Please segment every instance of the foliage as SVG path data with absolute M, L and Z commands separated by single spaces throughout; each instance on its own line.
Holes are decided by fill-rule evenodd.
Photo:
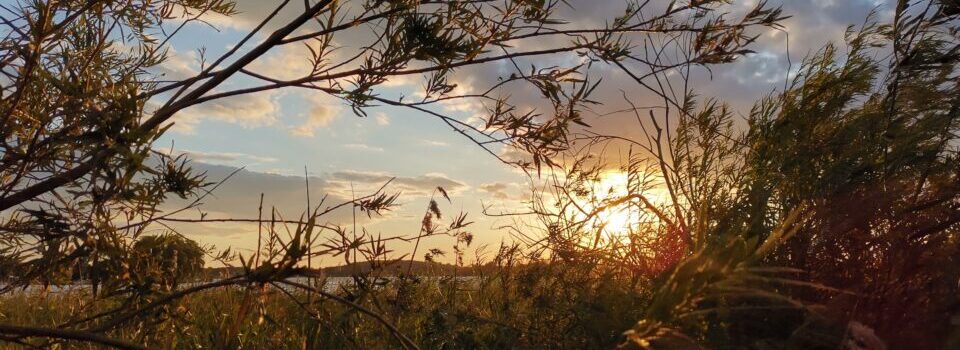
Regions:
M 196 242 L 174 234 L 164 234 L 166 235 L 140 237 L 133 246 L 133 250 L 139 258 L 136 262 L 138 266 L 133 267 L 134 270 L 139 271 L 143 274 L 152 273 L 160 273 L 149 278 L 169 289 L 175 289 L 179 283 L 200 275 L 204 264 L 205 252 Z
M 675 169 L 672 187 L 685 206 L 672 220 L 687 220 L 701 249 L 674 269 L 669 281 L 684 281 L 679 284 L 666 284 L 668 317 L 654 311 L 633 329 L 631 344 L 646 347 L 665 335 L 691 342 L 728 346 L 785 347 L 784 343 L 763 338 L 772 331 L 794 330 L 786 344 L 799 348 L 832 348 L 843 340 L 836 334 L 851 334 L 865 323 L 891 347 L 944 348 L 957 305 L 957 239 L 958 157 L 956 145 L 958 106 L 956 17 L 936 2 L 908 5 L 902 1 L 893 25 L 877 25 L 871 17 L 862 28 L 848 30 L 848 46 L 842 57 L 832 44 L 806 60 L 787 91 L 757 103 L 748 119 L 748 128 L 737 136 L 726 108 L 711 103 L 682 122 L 668 158 Z M 749 295 L 766 280 L 779 282 L 761 289 L 760 297 L 794 303 L 802 314 L 773 322 L 771 313 L 736 315 L 743 303 L 724 296 L 720 310 L 699 283 L 722 284 L 739 281 L 756 266 L 767 272 L 767 265 L 794 271 L 788 278 L 750 277 L 754 282 L 736 294 Z M 746 242 L 747 255 L 729 261 L 727 250 L 700 257 L 731 240 Z M 702 309 L 717 315 L 692 331 L 681 314 Z M 814 336 L 830 323 L 840 326 L 831 340 Z M 697 298 L 701 307 L 685 310 L 688 298 Z M 724 272 L 718 278 L 701 275 L 717 269 Z M 768 326 L 756 328 L 747 320 L 760 320 Z M 796 220 L 789 232 L 777 228 Z M 893 53 L 887 62 L 876 51 Z M 748 307 L 767 305 L 753 300 Z
M 164 59 L 168 40 L 180 30 L 163 31 L 165 22 L 188 24 L 208 13 L 233 14 L 233 4 L 221 1 L 94 1 L 23 1 L 4 25 L 2 120 L 0 271 L 4 272 L 0 336 L 12 344 L 41 347 L 394 348 L 854 348 L 863 344 L 932 348 L 952 346 L 958 337 L 947 320 L 958 317 L 958 160 L 956 137 L 958 112 L 958 10 L 948 1 L 899 2 L 892 24 L 877 24 L 871 17 L 862 28 L 849 30 L 845 54 L 831 44 L 808 58 L 785 89 L 758 102 L 742 124 L 722 101 L 698 99 L 689 83 L 694 68 L 729 62 L 748 53 L 755 27 L 781 28 L 782 12 L 762 2 L 738 19 L 729 19 L 718 0 L 671 2 L 662 10 L 634 1 L 604 29 L 567 28 L 553 13 L 560 1 L 362 1 L 353 8 L 338 1 L 306 2 L 303 12 L 245 51 L 232 50 L 205 65 L 198 75 L 172 82 L 151 73 Z M 324 221 L 328 213 L 343 208 L 373 216 L 392 210 L 399 196 L 381 190 L 341 203 L 312 205 L 295 221 L 274 210 L 254 218 L 185 218 L 216 186 L 192 171 L 186 158 L 152 148 L 179 110 L 214 100 L 286 87 L 309 89 L 340 99 L 360 116 L 376 104 L 409 108 L 436 118 L 497 157 L 492 147 L 509 146 L 528 152 L 529 159 L 509 162 L 531 171 L 533 188 L 529 212 L 493 214 L 518 218 L 511 230 L 518 243 L 501 245 L 493 258 L 467 263 L 473 237 L 466 214 L 445 215 L 436 194 L 453 203 L 442 187 L 431 197 L 416 235 L 385 236 Z M 585 76 L 588 66 L 601 64 L 621 71 L 659 100 L 651 107 L 624 96 L 644 133 L 638 137 L 596 134 L 589 129 L 583 115 L 600 102 L 590 97 L 597 85 Z M 253 222 L 259 229 L 254 252 L 215 251 L 209 259 L 239 270 L 239 274 L 187 284 L 202 266 L 207 251 L 175 232 L 145 237 L 147 230 L 169 222 Z M 461 92 L 452 81 L 456 68 L 555 53 L 579 54 L 583 65 L 521 69 L 480 93 Z M 287 81 L 253 72 L 247 66 L 269 51 L 290 44 L 308 44 L 312 72 Z M 412 274 L 415 258 L 431 260 L 446 254 L 441 249 L 419 250 L 422 239 L 453 239 L 454 275 L 435 278 Z M 629 154 L 619 167 L 627 179 L 621 192 L 596 187 L 611 167 L 593 147 L 625 144 Z M 390 78 L 418 74 L 426 82 L 423 100 L 382 98 L 376 90 Z M 430 108 L 458 98 L 480 100 L 489 111 L 481 128 Z M 503 95 L 515 84 L 529 84 L 542 94 L 547 110 L 523 110 Z M 344 60 L 333 55 L 336 34 L 369 29 L 372 41 Z M 346 266 L 365 266 L 346 280 L 329 280 L 311 263 L 321 257 L 342 259 Z M 556 36 L 574 39 L 541 50 L 514 49 L 515 42 Z M 69 285 L 71 274 L 91 277 L 94 288 L 58 291 L 57 285 Z M 222 91 L 225 81 L 244 75 L 264 85 Z M 170 194 L 193 201 L 183 209 L 159 209 Z M 627 214 L 627 228 L 611 230 L 609 214 L 618 210 Z M 414 242 L 412 254 L 395 256 L 390 242 Z M 235 47 L 240 49 L 276 16 L 274 12 Z

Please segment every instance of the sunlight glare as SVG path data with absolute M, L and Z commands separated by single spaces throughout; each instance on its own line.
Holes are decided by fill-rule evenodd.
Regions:
M 634 204 L 620 204 L 598 212 L 590 224 L 596 229 L 602 229 L 605 239 L 621 239 L 629 233 L 637 231 L 642 224 L 658 222 L 655 215 L 651 215 L 644 209 Z M 592 195 L 596 197 L 597 203 L 616 200 L 630 195 L 628 174 L 621 171 L 608 171 L 600 174 L 599 180 L 590 184 Z M 657 188 L 644 190 L 643 195 L 650 201 L 656 205 L 662 204 L 666 197 L 664 191 Z
M 609 233 L 617 234 L 629 231 L 633 225 L 632 220 L 638 217 L 634 211 L 624 205 L 619 205 L 599 212 L 597 216 L 598 222 L 598 226 L 603 225 L 606 231 Z M 599 181 L 594 184 L 594 193 L 600 198 L 615 199 L 628 195 L 628 178 L 626 173 L 618 171 L 610 171 L 602 174 Z

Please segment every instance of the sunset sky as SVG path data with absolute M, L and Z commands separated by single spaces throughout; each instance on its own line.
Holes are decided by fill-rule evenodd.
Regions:
M 189 153 L 195 169 L 207 172 L 209 180 L 218 181 L 238 167 L 245 167 L 204 201 L 203 209 L 209 217 L 256 218 L 260 193 L 264 193 L 266 207 L 274 206 L 288 218 L 296 219 L 306 206 L 305 170 L 309 177 L 311 202 L 317 204 L 325 194 L 330 205 L 368 193 L 395 177 L 387 192 L 401 192 L 401 207 L 382 218 L 361 221 L 368 231 L 388 236 L 416 234 L 429 197 L 439 185 L 451 193 L 452 203 L 442 200 L 441 208 L 447 215 L 468 211 L 479 247 L 511 240 L 507 231 L 496 229 L 509 221 L 483 217 L 481 204 L 491 206 L 493 211 L 522 209 L 530 181 L 522 171 L 505 165 L 434 117 L 406 109 L 370 108 L 367 117 L 359 117 L 336 99 L 316 91 L 285 89 L 217 101 L 183 111 L 174 118 L 175 126 L 156 144 L 156 148 L 172 148 L 177 153 Z M 792 67 L 794 72 L 803 58 L 829 42 L 840 43 L 847 25 L 861 23 L 873 8 L 883 20 L 892 9 L 892 3 L 864 0 L 784 0 L 786 31 L 761 32 L 753 54 L 734 63 L 698 73 L 692 84 L 701 97 L 717 97 L 745 114 L 752 102 L 784 84 Z M 216 57 L 240 39 L 274 6 L 274 1 L 240 0 L 237 7 L 241 14 L 231 18 L 213 17 L 206 19 L 220 30 L 201 24 L 190 24 L 174 40 L 170 57 L 159 73 L 174 79 L 188 77 L 200 70 L 201 46 L 205 57 Z M 624 108 L 623 93 L 639 103 L 651 97 L 618 72 L 598 64 L 591 69 L 592 77 L 604 77 L 596 99 L 606 103 L 586 119 L 599 132 L 628 136 L 640 132 L 631 114 L 598 115 Z M 205 244 L 246 249 L 255 246 L 256 225 L 236 224 L 175 225 L 178 230 Z M 298 77 L 307 66 L 304 47 L 289 44 L 253 64 L 252 71 L 280 77 Z M 599 1 L 577 0 L 561 10 L 558 16 L 578 23 L 603 25 L 603 20 L 621 14 L 626 4 L 619 0 Z M 513 68 L 503 62 L 460 70 L 455 75 L 458 88 L 465 92 L 483 89 L 499 77 L 509 76 Z M 391 81 L 375 91 L 388 96 L 415 96 L 423 81 L 417 77 Z M 469 122 L 482 107 L 474 103 L 448 103 L 434 108 Z M 543 66 L 576 62 L 575 55 L 532 58 L 521 63 Z M 516 98 L 535 100 L 538 92 L 519 85 L 508 92 Z M 339 211 L 325 219 L 331 223 L 348 224 L 353 220 L 349 211 Z M 356 36 L 337 39 L 337 44 L 349 48 L 363 41 L 361 28 Z M 755 1 L 736 1 L 729 10 L 733 14 L 755 5 Z M 448 249 L 453 239 L 433 239 L 427 246 Z M 227 88 L 245 87 L 251 81 L 238 79 L 229 82 Z M 510 150 L 496 148 L 492 150 L 510 158 Z M 408 247 L 399 245 L 392 247 L 403 253 Z M 288 10 L 276 23 L 294 14 Z M 168 203 L 171 209 L 182 203 Z

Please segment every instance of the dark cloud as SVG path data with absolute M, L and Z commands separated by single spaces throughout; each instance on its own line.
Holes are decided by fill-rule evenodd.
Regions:
M 809 1 L 785 1 L 781 3 L 785 15 L 792 16 L 783 22 L 784 31 L 770 30 L 761 34 L 752 49 L 757 52 L 733 63 L 714 67 L 712 76 L 700 77 L 697 89 L 702 95 L 719 97 L 728 102 L 742 112 L 747 111 L 754 101 L 775 89 L 782 87 L 790 72 L 798 69 L 803 59 L 815 53 L 828 43 L 842 45 L 847 28 L 852 25 L 856 27 L 862 24 L 874 10 L 877 21 L 889 17 L 889 11 L 893 5 L 891 1 L 847 0 L 811 0 Z
M 228 166 L 197 162 L 190 163 L 195 171 L 205 173 L 208 181 L 223 182 L 203 202 L 202 210 L 216 214 L 210 217 L 257 218 L 261 192 L 264 197 L 264 212 L 269 213 L 271 208 L 276 208 L 278 212 L 288 216 L 297 216 L 305 210 L 308 192 L 307 181 L 313 206 L 317 205 L 322 197 L 326 196 L 325 206 L 331 206 L 347 201 L 354 196 L 358 197 L 370 194 L 389 182 L 385 190 L 389 193 L 402 192 L 401 199 L 431 195 L 437 187 L 443 187 L 451 196 L 464 192 L 468 187 L 464 182 L 452 179 L 442 174 L 428 174 L 417 176 L 394 176 L 385 173 L 353 171 L 340 171 L 307 178 L 251 171 Z M 343 223 L 353 219 L 348 206 L 343 210 L 332 212 L 325 220 L 334 223 Z M 164 204 L 168 211 L 185 206 L 189 202 L 175 197 Z M 189 216 L 196 211 L 183 213 Z
M 893 6 L 892 1 L 856 0 L 827 0 L 785 1 L 771 1 L 770 6 L 782 5 L 785 15 L 792 16 L 783 23 L 788 34 L 772 29 L 759 28 L 753 33 L 760 36 L 752 49 L 757 52 L 730 64 L 714 66 L 709 70 L 700 67 L 694 68 L 690 86 L 702 97 L 715 97 L 733 106 L 735 110 L 745 113 L 756 100 L 782 86 L 792 70 L 796 70 L 802 58 L 816 51 L 828 42 L 841 43 L 847 26 L 860 24 L 875 9 L 879 20 L 885 20 Z M 609 113 L 629 107 L 627 100 L 640 107 L 663 105 L 658 97 L 615 68 L 599 63 L 586 72 L 591 80 L 604 80 L 591 98 L 604 104 L 594 107 L 594 113 L 587 113 L 587 121 L 597 133 L 635 138 L 642 132 L 633 115 L 628 113 Z M 458 93 L 474 93 L 483 91 L 516 72 L 514 64 L 527 73 L 531 67 L 573 66 L 584 60 L 574 53 L 545 56 L 518 58 L 512 62 L 500 62 L 459 68 L 454 71 L 451 81 L 458 84 Z M 628 1 L 569 0 L 558 9 L 557 16 L 568 21 L 565 27 L 600 28 L 627 8 Z M 535 108 L 547 118 L 552 112 L 537 89 L 524 82 L 518 82 L 504 87 L 500 94 L 509 96 L 522 112 Z M 269 1 L 240 0 L 237 4 L 241 13 L 230 20 L 235 28 L 250 28 L 277 4 Z M 335 36 L 334 43 L 345 48 L 338 53 L 347 58 L 357 48 L 371 41 L 369 26 L 359 26 Z M 557 35 L 512 43 L 511 52 L 568 45 L 573 38 Z M 447 103 L 432 108 L 467 119 L 483 114 L 483 103 Z M 720 10 L 733 18 L 746 12 L 756 4 L 757 0 L 740 0 Z M 270 25 L 282 23 L 301 12 L 304 5 L 292 2 Z M 286 67 L 298 58 L 295 49 L 271 54 L 282 58 L 288 65 L 272 65 Z M 408 89 L 420 86 L 420 77 L 403 77 L 407 96 L 413 94 Z M 355 3 L 345 2 L 344 18 L 349 19 L 356 10 Z M 636 33 L 633 41 L 637 54 L 642 54 L 643 37 Z M 652 2 L 649 13 L 656 12 L 668 2 Z M 638 64 L 627 62 L 635 71 L 644 72 L 646 68 Z M 678 76 L 667 77 L 678 87 L 682 84 Z M 656 85 L 652 78 L 646 82 Z
M 222 182 L 203 202 L 202 209 L 235 217 L 251 218 L 257 216 L 261 192 L 264 196 L 264 211 L 269 214 L 269 208 L 274 207 L 279 211 L 289 215 L 300 214 L 306 207 L 307 188 L 304 176 L 289 176 L 251 171 L 230 166 L 209 164 L 195 161 L 190 164 L 195 171 L 205 173 L 208 181 L 215 182 Z M 316 201 L 324 195 L 331 186 L 324 178 L 311 176 L 309 180 L 309 192 Z M 186 201 L 175 199 L 165 203 L 170 209 L 184 205 Z M 344 201 L 347 197 L 332 195 L 328 200 L 332 203 Z M 338 221 L 335 216 L 332 221 Z
M 276 162 L 278 158 L 264 156 L 260 156 L 242 153 L 232 152 L 211 152 L 187 150 L 173 150 L 174 155 L 184 155 L 194 161 L 205 163 L 220 165 L 238 165 L 243 164 L 252 165 Z M 161 151 L 170 152 L 165 150 L 161 149 Z
M 760 39 L 753 48 L 758 53 L 732 64 L 716 66 L 711 74 L 704 71 L 697 75 L 698 91 L 707 96 L 717 95 L 731 101 L 739 107 L 748 106 L 754 100 L 775 87 L 785 78 L 791 61 L 796 65 L 800 59 L 828 42 L 840 41 L 847 26 L 861 24 L 869 13 L 875 8 L 880 19 L 888 17 L 893 5 L 891 0 L 821 0 L 771 2 L 772 6 L 782 5 L 785 14 L 792 17 L 784 22 L 789 36 L 790 60 L 786 55 L 787 41 L 785 34 L 774 31 L 759 32 Z M 569 0 L 557 8 L 556 16 L 570 22 L 560 27 L 601 28 L 613 18 L 623 14 L 628 1 Z M 496 83 L 498 78 L 506 77 L 515 72 L 514 66 L 503 62 L 457 69 L 455 80 L 468 90 L 479 91 Z M 598 93 L 598 99 L 618 108 L 622 89 L 641 102 L 653 99 L 626 76 L 604 68 L 597 68 L 592 75 L 604 78 L 604 85 L 614 87 Z M 278 4 L 270 1 L 239 0 L 236 7 L 240 13 L 229 20 L 236 28 L 251 28 Z M 570 54 L 517 59 L 516 64 L 525 70 L 533 64 L 539 67 L 576 63 L 578 56 Z M 340 47 L 359 47 L 371 40 L 369 28 L 361 26 L 341 33 L 334 39 Z M 572 39 L 565 36 L 550 36 L 515 43 L 514 51 L 525 50 L 569 44 Z M 541 107 L 539 92 L 533 89 L 512 86 L 509 90 L 510 95 L 522 105 Z M 303 11 L 303 4 L 291 2 L 271 23 L 276 26 L 294 17 Z M 741 0 L 721 9 L 732 17 L 743 14 L 755 5 L 756 0 Z M 359 8 L 351 2 L 343 3 L 342 16 L 348 20 Z M 648 13 L 659 12 L 666 2 L 648 4 Z M 633 43 L 642 42 L 639 35 Z
M 510 184 L 495 182 L 497 183 L 491 183 L 483 184 L 478 187 L 481 190 L 490 194 L 493 198 L 501 200 L 507 200 L 513 198 L 510 192 L 513 186 Z
M 346 184 L 363 185 L 367 188 L 374 186 L 380 186 L 390 182 L 390 188 L 401 191 L 405 194 L 410 195 L 427 195 L 432 194 L 437 187 L 441 187 L 450 194 L 457 194 L 468 188 L 465 183 L 450 178 L 443 174 L 427 174 L 413 177 L 395 176 L 379 172 L 342 171 L 332 173 L 327 176 L 327 180 L 331 182 L 340 184 L 342 186 Z

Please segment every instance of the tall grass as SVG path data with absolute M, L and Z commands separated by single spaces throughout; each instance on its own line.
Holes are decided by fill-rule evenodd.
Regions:
M 437 196 L 452 200 L 438 187 L 424 213 L 421 229 L 415 237 L 383 237 L 322 222 L 324 215 L 343 207 L 371 215 L 392 209 L 398 197 L 382 191 L 323 209 L 312 207 L 298 220 L 285 220 L 275 211 L 258 217 L 258 251 L 245 255 L 224 251 L 212 258 L 238 268 L 237 276 L 183 285 L 168 273 L 183 265 L 167 259 L 142 266 L 125 261 L 168 251 L 164 238 L 139 255 L 119 254 L 105 266 L 103 289 L 76 289 L 53 293 L 7 293 L 0 297 L 0 333 L 8 346 L 90 348 L 108 345 L 124 348 L 305 349 L 502 349 L 620 348 L 629 349 L 823 349 L 950 348 L 958 345 L 960 294 L 960 151 L 956 148 L 960 114 L 956 17 L 960 12 L 909 12 L 903 4 L 893 26 L 867 22 L 861 30 L 848 32 L 848 50 L 842 56 L 832 44 L 807 59 L 787 90 L 760 101 L 747 118 L 746 130 L 737 130 L 730 108 L 714 100 L 698 105 L 688 90 L 679 105 L 683 118 L 671 133 L 651 111 L 647 120 L 634 105 L 638 121 L 654 127 L 645 140 L 630 140 L 629 157 L 619 169 L 626 179 L 625 191 L 608 196 L 595 189 L 608 165 L 592 156 L 590 146 L 623 139 L 596 136 L 570 161 L 557 160 L 532 191 L 527 221 L 510 228 L 518 243 L 501 245 L 494 256 L 466 265 L 473 238 L 466 215 L 442 215 Z M 414 259 L 432 260 L 443 254 L 437 249 L 395 257 L 387 246 L 396 239 L 415 243 L 438 237 L 452 238 L 456 276 L 410 273 Z M 322 255 L 371 266 L 351 276 L 352 282 L 329 288 L 322 274 L 308 264 Z M 614 208 L 626 210 L 629 226 L 613 234 L 605 229 L 604 212 Z M 883 47 L 899 53 L 886 62 L 875 53 Z M 659 202 L 650 199 L 657 188 L 666 191 Z M 387 271 L 401 272 L 387 279 Z

